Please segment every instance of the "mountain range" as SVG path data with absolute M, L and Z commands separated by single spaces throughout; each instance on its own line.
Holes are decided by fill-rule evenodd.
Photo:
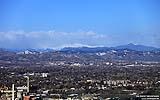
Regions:
M 150 46 L 138 45 L 131 43 L 130 44 L 117 46 L 115 47 L 92 47 L 94 48 L 90 47 L 70 47 L 62 48 L 61 51 L 65 51 L 78 52 L 104 52 L 110 50 L 119 50 L 124 49 L 128 50 L 141 51 L 155 51 L 160 50 L 159 48 L 152 47 Z
M 152 47 L 153 46 L 138 45 L 131 43 L 129 43 L 129 44 L 117 46 L 115 47 L 86 47 L 88 46 L 84 47 L 66 47 L 59 49 L 61 50 L 49 49 L 51 48 L 43 49 L 5 49 L 1 48 L 0 50 L 15 52 L 31 51 L 32 53 L 32 51 L 39 52 L 46 52 L 55 51 L 70 52 L 104 52 L 110 50 L 119 50 L 124 49 L 128 50 L 141 51 L 156 51 L 158 50 L 159 52 L 160 48 Z
M 66 61 L 71 61 L 76 59 L 76 61 L 99 60 L 118 60 L 137 61 L 160 61 L 160 49 L 158 48 L 141 45 L 129 44 L 125 45 L 123 45 L 115 47 L 70 47 L 62 48 L 61 50 L 45 49 L 34 49 L 18 50 L 4 49 L 0 49 L 0 60 L 5 61 L 11 61 L 15 62 L 16 61 L 20 62 L 23 61 L 27 62 L 30 61 L 30 62 L 37 61 L 41 62 L 42 61 L 51 61 L 49 60 L 58 61 L 63 61 L 68 60 Z

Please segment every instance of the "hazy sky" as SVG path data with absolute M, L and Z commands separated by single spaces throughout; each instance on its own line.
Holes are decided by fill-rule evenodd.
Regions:
M 0 0 L 0 37 L 1 35 L 0 44 L 0 48 L 58 48 L 66 46 L 113 46 L 131 43 L 160 47 L 160 0 Z

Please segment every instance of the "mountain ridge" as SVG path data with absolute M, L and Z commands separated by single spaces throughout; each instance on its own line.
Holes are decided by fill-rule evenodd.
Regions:
M 160 48 L 158 48 L 150 46 L 140 45 L 136 45 L 132 43 L 128 43 L 130 44 L 116 46 L 114 47 L 66 47 L 61 49 L 61 51 L 100 51 L 113 50 L 111 49 L 116 50 L 125 49 L 139 51 L 149 51 L 160 50 Z
M 30 49 L 32 48 L 26 49 L 10 49 L 0 48 L 0 50 L 7 51 L 16 52 L 31 51 L 36 52 L 34 51 L 43 52 L 57 51 L 61 51 L 63 52 L 67 51 L 74 52 L 100 52 L 98 51 L 102 52 L 110 50 L 119 50 L 124 49 L 139 51 L 151 51 L 160 50 L 160 48 L 152 47 L 153 46 L 138 45 L 140 44 L 136 45 L 138 44 L 128 43 L 130 44 L 116 46 L 114 47 L 104 47 L 106 46 L 102 47 L 97 47 L 99 46 L 95 47 L 89 47 L 85 46 L 79 47 L 64 47 L 58 50 L 49 48 L 45 49 Z

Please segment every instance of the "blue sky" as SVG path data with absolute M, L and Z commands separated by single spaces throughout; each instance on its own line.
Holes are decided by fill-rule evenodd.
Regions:
M 0 37 L 1 35 L 0 44 L 0 48 L 60 48 L 66 46 L 114 46 L 131 43 L 138 44 L 160 47 L 160 0 L 0 0 Z

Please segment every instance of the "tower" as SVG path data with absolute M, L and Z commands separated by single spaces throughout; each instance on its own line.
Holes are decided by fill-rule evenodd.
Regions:
M 12 84 L 12 100 L 14 100 L 14 84 Z
M 28 76 L 24 76 L 26 79 L 27 77 L 27 93 L 29 93 L 29 77 Z

